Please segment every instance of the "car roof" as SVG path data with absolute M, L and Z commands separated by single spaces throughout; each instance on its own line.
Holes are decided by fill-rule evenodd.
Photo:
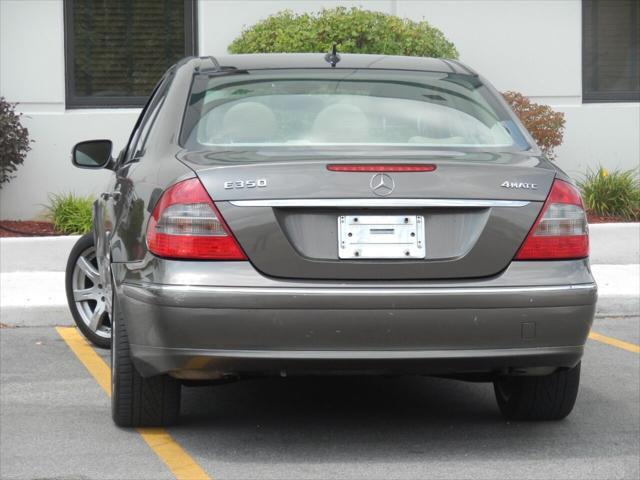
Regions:
M 270 53 L 266 54 L 249 54 L 229 55 L 214 57 L 199 57 L 200 64 L 197 68 L 202 71 L 231 69 L 248 70 L 279 69 L 305 69 L 332 68 L 323 53 Z M 454 73 L 472 75 L 477 75 L 474 71 L 457 60 L 422 57 L 357 54 L 340 54 L 340 59 L 335 68 L 340 69 L 379 69 L 425 71 L 444 73 Z

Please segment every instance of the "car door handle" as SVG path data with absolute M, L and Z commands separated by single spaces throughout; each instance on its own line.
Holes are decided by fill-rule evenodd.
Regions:
M 110 199 L 110 198 L 114 200 L 114 201 L 118 201 L 120 199 L 121 195 L 122 194 L 118 191 L 114 191 L 116 192 L 108 193 L 110 192 L 105 192 L 101 194 L 101 198 L 106 201 Z

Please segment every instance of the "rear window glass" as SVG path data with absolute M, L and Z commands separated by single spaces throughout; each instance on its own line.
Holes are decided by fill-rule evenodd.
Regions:
M 308 71 L 238 73 L 212 77 L 197 77 L 192 90 L 182 134 L 183 145 L 191 149 L 279 146 L 405 146 L 449 148 L 464 147 L 524 147 L 526 143 L 508 114 L 496 100 L 491 91 L 474 76 L 423 72 L 354 71 L 325 73 Z

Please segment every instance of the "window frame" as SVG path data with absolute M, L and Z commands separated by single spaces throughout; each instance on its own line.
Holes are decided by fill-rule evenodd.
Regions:
M 206 148 L 216 152 L 222 147 L 214 147 L 194 146 L 189 144 L 189 136 L 201 118 L 201 110 L 189 100 L 194 96 L 205 92 L 209 88 L 210 80 L 217 79 L 226 83 L 231 82 L 234 77 L 250 74 L 257 76 L 265 75 L 264 79 L 252 77 L 245 82 L 266 81 L 269 76 L 272 82 L 281 76 L 296 78 L 297 74 L 312 73 L 327 80 L 335 80 L 336 71 L 311 68 L 293 68 L 262 68 L 246 70 L 229 69 L 212 72 L 197 72 L 193 75 L 180 127 L 180 131 L 178 144 L 186 150 Z M 487 89 L 486 99 L 496 112 L 502 112 L 509 118 L 514 130 L 509 132 L 514 141 L 512 145 L 507 148 L 498 147 L 476 146 L 455 147 L 460 151 L 486 152 L 488 148 L 511 152 L 539 152 L 538 146 L 499 92 L 494 87 L 473 75 L 446 73 L 447 77 L 453 75 L 467 78 L 477 83 L 476 88 L 481 86 Z M 362 69 L 352 69 L 347 75 L 345 70 L 341 70 L 338 77 L 356 81 L 351 76 L 357 73 L 364 75 L 372 74 L 374 78 L 366 81 L 384 82 L 389 80 L 381 80 L 377 77 L 379 73 L 394 74 L 402 76 L 424 73 L 431 73 L 442 74 L 442 72 L 436 72 L 409 70 L 379 69 L 373 67 Z M 437 150 L 444 150 L 447 146 L 421 146 L 409 144 L 400 148 L 414 151 Z M 321 148 L 325 151 L 331 149 L 338 151 L 345 145 L 319 147 L 315 146 L 292 144 L 284 148 L 292 149 L 299 148 L 305 149 L 314 148 Z M 361 151 L 379 151 L 380 147 L 364 144 L 357 147 Z M 249 147 L 264 149 L 282 149 L 282 146 L 265 145 L 258 147 Z M 223 151 L 233 147 L 224 146 Z M 240 148 L 247 150 L 246 146 Z
M 597 5 L 600 0 L 582 0 L 582 99 L 583 103 L 630 103 L 640 102 L 640 90 L 620 91 L 613 92 L 595 91 L 591 89 L 594 84 L 593 79 L 588 74 L 585 68 L 589 54 L 587 50 L 587 44 L 584 33 L 586 30 L 589 19 L 589 9 L 593 9 L 591 16 L 591 23 L 597 22 Z M 640 29 L 637 24 L 632 22 L 632 35 L 638 40 L 640 40 Z M 636 4 L 636 15 L 640 15 L 640 6 Z M 596 32 L 591 34 L 597 37 L 592 42 L 597 45 L 598 40 Z M 590 55 L 597 55 L 597 51 L 592 51 Z
M 149 123 L 149 130 L 153 125 L 157 117 L 157 112 L 156 107 L 161 108 L 168 93 L 174 77 L 175 71 L 175 67 L 171 67 L 162 77 L 155 86 L 142 109 L 130 134 L 129 138 L 118 163 L 117 170 L 139 160 L 144 156 L 144 151 L 141 156 L 136 156 L 138 145 L 145 144 L 148 136 L 148 130 L 144 139 L 141 139 L 142 132 Z
M 75 0 L 64 0 L 64 36 L 65 70 L 65 101 L 66 109 L 107 108 L 142 108 L 150 98 L 146 96 L 76 96 L 75 91 L 74 62 L 75 54 L 73 13 Z M 185 33 L 184 56 L 196 56 L 198 51 L 197 12 L 197 0 L 183 0 L 184 6 L 184 23 Z

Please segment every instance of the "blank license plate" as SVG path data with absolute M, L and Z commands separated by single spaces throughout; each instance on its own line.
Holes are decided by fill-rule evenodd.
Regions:
M 338 216 L 338 244 L 339 259 L 376 259 L 425 258 L 424 233 L 425 229 L 423 216 L 415 215 L 365 215 L 349 216 Z

